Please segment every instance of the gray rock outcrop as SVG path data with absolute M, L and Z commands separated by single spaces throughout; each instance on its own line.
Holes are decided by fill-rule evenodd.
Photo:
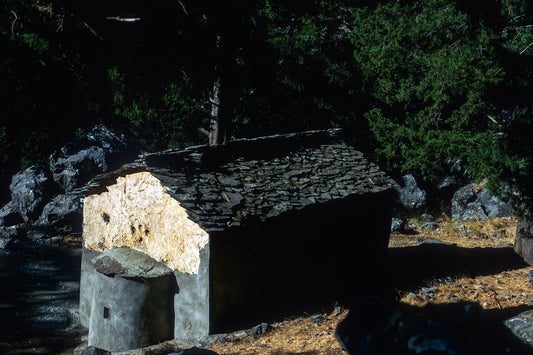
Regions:
M 512 332 L 516 336 L 526 344 L 533 347 L 533 310 L 528 310 L 517 315 L 504 321 L 504 323 Z
M 14 175 L 10 187 L 12 199 L 10 202 L 14 212 L 19 214 L 22 219 L 26 222 L 30 222 L 34 220 L 40 215 L 45 204 L 49 198 L 49 195 L 54 189 L 47 167 L 43 164 L 37 164 L 30 167 L 25 170 Z
M 87 182 L 94 176 L 105 172 L 118 160 L 127 158 L 128 154 L 133 159 L 139 153 L 138 148 L 127 141 L 124 135 L 119 135 L 108 129 L 104 126 L 98 125 L 85 137 L 74 140 L 51 154 L 49 160 L 49 166 L 54 180 L 65 192 L 69 192 Z
M 0 227 L 8 227 L 16 225 L 24 222 L 19 213 L 18 213 L 14 210 L 12 202 L 9 202 L 0 209 Z
M 98 125 L 85 137 L 76 139 L 62 147 L 50 155 L 48 164 L 38 163 L 14 175 L 10 184 L 11 200 L 0 209 L 0 248 L 4 247 L 13 239 L 24 235 L 28 238 L 33 240 L 56 234 L 66 234 L 81 231 L 82 215 L 82 207 L 77 193 L 73 191 L 83 185 L 95 176 L 135 158 L 140 152 L 139 146 L 128 141 L 124 135 L 119 135 L 102 125 Z
M 396 218 L 392 218 L 391 223 L 391 233 L 402 233 L 405 229 L 405 223 L 402 219 Z
M 42 213 L 36 223 L 38 226 L 49 227 L 56 229 L 61 229 L 62 233 L 81 232 L 82 212 L 82 206 L 80 198 L 77 194 L 64 194 L 60 195 L 57 195 L 54 199 L 44 206 Z
M 414 176 L 409 174 L 402 177 L 400 183 L 393 186 L 397 196 L 397 201 L 400 207 L 408 211 L 414 210 L 418 209 L 422 207 L 426 204 L 427 195 L 426 191 L 422 190 L 418 185 L 416 180 Z
M 470 184 L 458 189 L 454 194 L 451 201 L 451 215 L 453 219 L 460 220 L 471 220 L 478 219 L 482 220 L 487 218 L 504 217 L 510 216 L 515 211 L 511 203 L 503 201 L 497 197 L 490 194 L 490 192 L 485 188 L 480 188 L 475 184 Z

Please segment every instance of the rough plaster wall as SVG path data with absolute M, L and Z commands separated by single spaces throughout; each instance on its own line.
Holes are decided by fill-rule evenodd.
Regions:
M 108 191 L 98 195 L 90 195 L 84 200 L 83 225 L 84 247 L 91 250 L 104 251 L 114 247 L 127 246 L 145 253 L 158 261 L 162 261 L 170 268 L 188 274 L 198 274 L 200 263 L 200 252 L 208 243 L 208 234 L 196 224 L 188 219 L 184 208 L 175 200 L 165 192 L 164 188 L 157 179 L 147 172 L 141 172 L 118 178 L 116 184 L 107 187 Z

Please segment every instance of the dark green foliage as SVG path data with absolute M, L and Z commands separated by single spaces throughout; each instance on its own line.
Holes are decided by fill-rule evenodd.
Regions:
M 352 55 L 353 48 L 348 36 L 351 25 L 351 16 L 348 6 L 349 2 L 329 1 L 289 2 L 266 1 L 261 13 L 268 25 L 268 36 L 267 43 L 273 47 L 273 80 L 270 80 L 272 93 L 267 93 L 265 112 L 269 113 L 269 129 L 299 130 L 324 128 L 352 123 L 363 111 L 365 104 L 361 97 L 361 80 L 360 71 Z
M 467 172 L 476 179 L 488 178 L 491 189 L 510 192 L 515 188 L 531 195 L 526 179 L 531 176 L 531 158 L 533 151 L 530 142 L 532 122 L 530 88 L 533 48 L 533 21 L 530 4 L 519 0 L 479 2 L 432 0 L 428 1 L 402 2 L 384 1 L 368 6 L 353 8 L 354 28 L 350 37 L 354 46 L 354 56 L 363 75 L 365 94 L 371 97 L 371 107 L 366 113 L 377 159 L 391 171 L 414 171 L 429 179 L 436 171 L 447 172 L 442 170 L 446 159 L 466 163 Z
M 380 4 L 374 9 L 354 9 L 354 29 L 351 36 L 354 46 L 354 54 L 364 74 L 365 84 L 364 88 L 373 98 L 374 109 L 366 115 L 372 132 L 378 144 L 377 153 L 382 162 L 404 170 L 418 170 L 427 175 L 446 157 L 465 158 L 469 146 L 478 144 L 479 134 L 490 127 L 490 120 L 485 117 L 492 109 L 488 96 L 489 89 L 500 82 L 504 74 L 495 58 L 493 41 L 494 35 L 490 30 L 472 20 L 449 1 L 434 0 L 403 5 L 399 2 Z
M 220 81 L 221 117 L 228 121 L 232 138 L 338 126 L 346 127 L 357 139 L 360 148 L 370 151 L 393 174 L 413 170 L 429 180 L 436 172 L 442 174 L 459 167 L 444 162 L 460 162 L 475 179 L 487 179 L 494 190 L 506 186 L 533 194 L 527 182 L 532 175 L 532 103 L 533 9 L 527 0 L 338 1 L 322 0 L 285 2 L 276 0 L 246 1 L 119 1 L 55 0 L 50 7 L 39 2 L 4 0 L 0 15 L 1 76 L 0 99 L 3 108 L 0 118 L 0 174 L 5 177 L 18 169 L 46 156 L 53 149 L 98 121 L 132 135 L 152 151 L 208 142 L 199 129 L 209 129 L 214 83 Z M 131 24 L 106 19 L 124 15 L 138 16 L 142 20 Z

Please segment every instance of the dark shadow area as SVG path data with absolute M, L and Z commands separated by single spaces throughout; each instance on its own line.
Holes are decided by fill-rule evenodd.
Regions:
M 425 244 L 420 246 L 396 248 L 389 248 L 390 264 L 390 269 L 389 273 L 393 288 L 405 290 L 422 286 L 424 281 L 450 276 L 462 275 L 467 276 L 476 276 L 489 275 L 509 270 L 527 267 L 527 263 L 510 248 L 464 248 L 452 245 L 436 244 Z
M 384 298 L 376 297 L 374 298 L 360 299 L 353 304 L 346 319 L 339 324 L 336 331 L 336 336 L 351 354 L 495 354 L 532 354 L 531 348 L 523 343 L 503 324 L 503 320 L 526 310 L 528 307 L 518 307 L 501 311 L 485 311 L 478 304 L 464 302 L 452 304 L 430 304 L 422 308 L 396 302 Z
M 0 279 L 2 283 L 2 290 L 0 294 L 0 354 L 19 354 L 35 352 L 42 353 L 57 354 L 78 344 L 82 330 L 75 325 L 79 324 L 76 319 L 79 295 L 80 259 L 80 250 L 76 249 L 43 244 L 29 244 L 17 242 L 13 245 L 0 251 Z
M 387 271 L 379 276 L 382 288 L 374 290 L 372 296 L 362 295 L 355 299 L 348 307 L 350 311 L 346 319 L 340 323 L 336 331 L 337 338 L 351 354 L 525 354 L 532 354 L 532 349 L 521 341 L 504 325 L 504 321 L 533 307 L 524 305 L 500 310 L 485 310 L 477 303 L 461 302 L 446 304 L 429 304 L 424 307 L 417 307 L 398 302 L 395 290 L 405 291 L 423 286 L 429 281 L 450 276 L 467 276 L 472 277 L 492 274 L 529 266 L 510 248 L 463 248 L 452 245 L 436 244 L 424 244 L 414 247 L 390 248 Z
M 307 313 L 312 314 L 326 309 L 331 312 L 335 303 L 347 303 L 356 297 L 377 289 L 383 277 L 376 274 L 386 262 L 390 216 L 384 206 L 388 206 L 389 196 L 388 191 L 379 194 L 359 195 L 339 201 L 308 207 L 303 210 L 277 216 L 264 223 L 252 225 L 216 235 L 211 239 L 210 250 L 211 299 L 212 303 L 213 333 L 222 333 L 249 328 L 263 322 L 277 321 Z

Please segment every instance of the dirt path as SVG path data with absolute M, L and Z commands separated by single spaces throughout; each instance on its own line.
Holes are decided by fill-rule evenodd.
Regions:
M 0 281 L 2 285 L 0 295 L 0 354 L 57 354 L 79 343 L 82 330 L 75 327 L 79 295 L 80 256 L 82 251 L 78 248 L 70 248 L 24 243 L 18 243 L 0 251 Z

